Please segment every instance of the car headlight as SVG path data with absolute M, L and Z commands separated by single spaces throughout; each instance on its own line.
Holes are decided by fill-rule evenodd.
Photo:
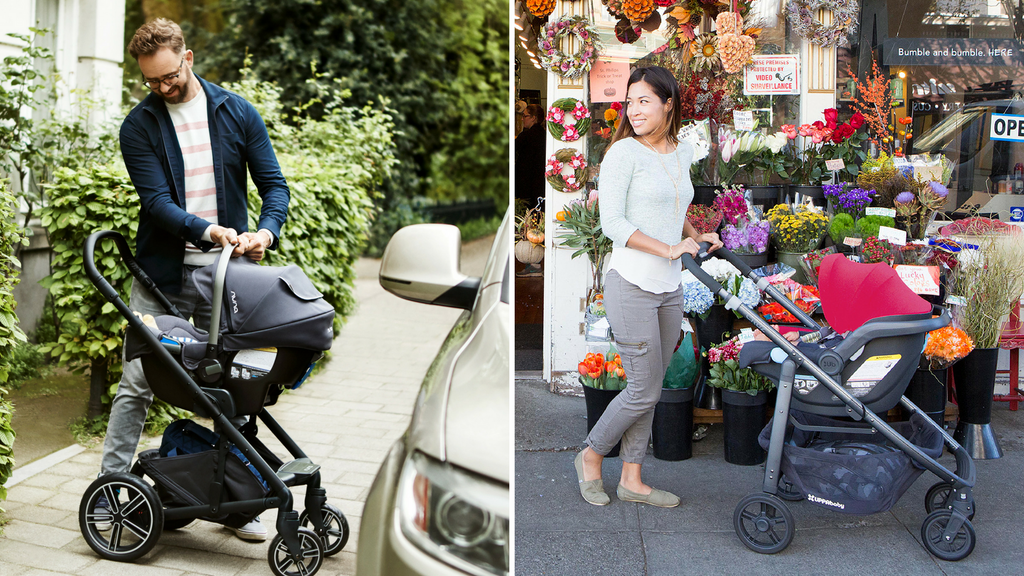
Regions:
M 398 487 L 397 515 L 403 534 L 421 549 L 447 563 L 474 574 L 506 576 L 509 571 L 509 499 L 507 486 L 444 463 L 415 451 L 404 463 Z

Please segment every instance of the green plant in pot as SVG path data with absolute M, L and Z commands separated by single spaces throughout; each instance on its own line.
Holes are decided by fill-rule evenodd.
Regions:
M 765 453 L 758 443 L 758 435 L 765 422 L 767 399 L 767 391 L 775 387 L 772 381 L 748 368 L 740 368 L 738 358 L 741 347 L 737 336 L 718 346 L 713 347 L 706 353 L 711 366 L 707 382 L 709 386 L 722 389 L 722 399 L 725 461 L 741 465 L 755 465 L 764 461 Z
M 711 366 L 708 381 L 710 386 L 754 396 L 763 391 L 770 391 L 775 385 L 771 380 L 749 368 L 740 368 L 738 358 L 741 347 L 738 336 L 708 350 L 706 354 Z
M 947 276 L 947 302 L 951 303 L 954 324 L 963 330 L 974 342 L 975 349 L 953 367 L 960 417 L 954 436 L 962 445 L 971 447 L 972 457 L 979 459 L 992 459 L 1002 456 L 991 424 L 991 409 L 999 342 L 1004 318 L 1024 292 L 1024 237 L 1017 231 L 1007 234 L 989 234 L 972 239 L 980 246 L 977 250 L 966 248 L 960 251 Z

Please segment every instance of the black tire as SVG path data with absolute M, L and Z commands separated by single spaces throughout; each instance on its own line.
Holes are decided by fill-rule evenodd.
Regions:
M 320 511 L 326 522 L 327 534 L 322 540 L 325 556 L 331 556 L 340 552 L 347 543 L 350 535 L 350 529 L 346 518 L 342 512 L 333 505 L 324 503 Z M 304 510 L 299 517 L 300 526 L 310 528 L 317 531 L 311 524 L 308 511 Z
M 281 534 L 277 534 L 272 541 L 268 553 L 268 561 L 273 572 L 278 576 L 313 576 L 322 567 L 324 556 L 322 540 L 309 528 L 298 527 L 298 534 L 302 558 L 301 566 L 292 560 L 287 547 Z
M 949 498 L 952 492 L 952 485 L 945 482 L 939 482 L 934 485 L 927 491 L 925 499 L 925 505 L 926 511 L 930 514 L 938 510 L 951 510 L 952 508 L 949 502 Z M 971 501 L 971 511 L 967 518 L 973 521 L 976 511 L 976 503 Z
M 786 503 L 772 494 L 764 493 L 749 494 L 739 502 L 734 513 L 734 527 L 738 536 L 745 546 L 754 551 L 763 554 L 775 554 L 785 549 L 791 542 L 795 533 L 795 520 Z
M 935 511 L 927 516 L 922 525 L 921 531 L 922 541 L 928 552 L 937 558 L 947 561 L 959 561 L 970 555 L 975 547 L 976 539 L 976 533 L 970 521 L 966 519 L 951 541 L 946 541 L 943 536 L 946 527 L 949 523 L 952 516 L 952 511 L 943 509 Z
M 791 482 L 789 482 L 785 475 L 782 475 L 778 485 L 778 491 L 776 495 L 784 500 L 794 502 L 801 501 L 805 499 L 804 495 L 798 490 L 794 486 Z
M 163 530 L 163 510 L 161 502 L 152 486 L 135 475 L 119 473 L 104 476 L 91 483 L 82 498 L 79 510 L 79 522 L 81 531 L 88 545 L 100 556 L 109 560 L 127 562 L 140 558 L 155 546 Z M 96 513 L 96 507 L 101 497 L 105 497 L 110 505 L 108 513 Z

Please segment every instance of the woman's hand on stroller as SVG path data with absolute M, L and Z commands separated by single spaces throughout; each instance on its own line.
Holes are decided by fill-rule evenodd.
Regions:
M 723 246 L 723 243 L 717 233 L 705 233 L 697 237 L 696 243 L 706 242 L 712 245 L 711 246 L 708 251 L 709 253 L 714 251 Z
M 677 260 L 684 254 L 689 254 L 695 257 L 700 252 L 700 247 L 697 241 L 690 237 L 686 237 L 679 243 L 669 248 L 669 258 L 672 260 Z

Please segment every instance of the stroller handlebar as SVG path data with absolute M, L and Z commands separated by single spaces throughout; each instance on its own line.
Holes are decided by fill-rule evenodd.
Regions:
M 132 274 L 160 303 L 170 313 L 183 318 L 180 312 L 157 287 L 155 283 L 145 272 L 137 262 L 124 236 L 118 232 L 109 230 L 100 230 L 90 235 L 86 241 L 84 251 L 84 267 L 86 275 L 105 298 L 116 305 L 119 296 L 117 292 L 95 267 L 95 248 L 98 242 L 104 239 L 110 239 L 114 241 L 122 259 Z
M 714 278 L 703 270 L 699 265 L 711 257 L 709 251 L 711 244 L 707 242 L 700 242 L 700 250 L 696 257 L 688 253 L 684 253 L 680 258 L 685 268 L 695 276 L 699 281 L 710 289 L 713 294 L 721 296 L 724 289 Z M 723 246 L 720 251 L 725 249 Z

